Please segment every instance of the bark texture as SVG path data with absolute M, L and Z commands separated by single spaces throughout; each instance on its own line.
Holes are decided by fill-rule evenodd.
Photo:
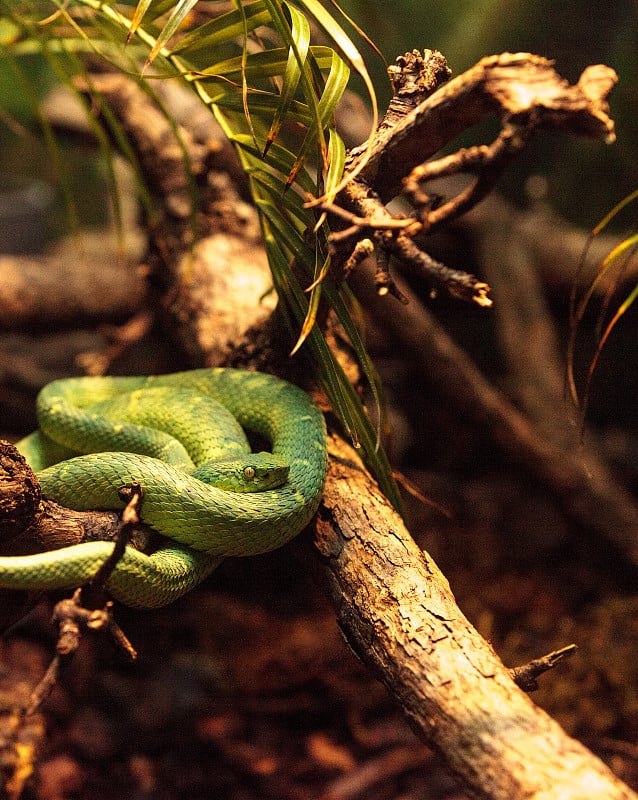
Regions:
M 330 472 L 313 542 L 321 562 L 320 579 L 327 589 L 346 639 L 397 700 L 416 732 L 441 752 L 466 787 L 477 797 L 499 800 L 530 798 L 537 800 L 584 800 L 588 798 L 636 798 L 635 794 L 581 744 L 570 737 L 514 684 L 510 675 L 487 642 L 481 638 L 458 609 L 448 583 L 432 559 L 416 546 L 398 514 L 392 509 L 358 461 L 354 450 L 334 436 L 330 444 Z M 309 553 L 310 544 L 307 538 L 303 545 Z

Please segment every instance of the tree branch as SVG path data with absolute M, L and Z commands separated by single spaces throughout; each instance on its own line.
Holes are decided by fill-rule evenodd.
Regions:
M 344 635 L 360 658 L 388 688 L 419 736 L 438 749 L 474 796 L 496 800 L 536 797 L 546 800 L 615 799 L 637 797 L 609 769 L 540 709 L 519 689 L 488 643 L 477 634 L 458 608 L 446 580 L 430 557 L 417 547 L 398 516 L 359 463 L 355 452 L 344 441 L 331 437 L 329 476 L 313 539 L 306 535 L 299 543 L 331 599 Z
M 556 129 L 575 135 L 597 138 L 609 143 L 615 140 L 613 123 L 608 116 L 607 96 L 617 81 L 615 72 L 602 64 L 585 69 L 577 85 L 573 86 L 559 76 L 548 59 L 527 53 L 505 54 L 485 57 L 464 73 L 443 85 L 446 76 L 437 58 L 433 65 L 439 80 L 430 82 L 431 93 L 405 116 L 386 129 L 374 140 L 372 153 L 357 179 L 375 188 L 384 203 L 401 192 L 403 178 L 416 166 L 423 163 L 463 131 L 472 127 L 488 115 L 495 114 L 501 119 L 532 120 L 539 128 Z M 355 171 L 363 157 L 363 147 L 353 153 L 348 169 Z M 438 55 L 426 50 L 425 61 L 429 62 Z
M 377 253 L 381 254 L 380 275 L 376 283 L 381 292 L 400 296 L 384 262 L 390 254 L 398 258 L 403 266 L 447 290 L 452 295 L 490 306 L 489 285 L 469 275 L 448 269 L 427 255 L 415 237 L 423 236 L 471 209 L 491 190 L 507 165 L 537 132 L 544 129 L 554 129 L 611 142 L 615 139 L 613 123 L 608 114 L 607 97 L 617 80 L 614 71 L 601 65 L 586 69 L 575 87 L 570 85 L 555 72 L 549 60 L 525 53 L 490 56 L 446 84 L 449 72 L 440 53 L 415 51 L 398 59 L 393 74 L 397 95 L 389 112 L 370 142 L 350 152 L 345 172 L 353 177 L 331 203 L 322 202 L 321 208 L 343 222 L 338 206 L 353 215 L 346 236 L 341 230 L 333 236 L 334 255 L 338 268 L 348 261 L 361 238 L 372 242 Z M 491 144 L 465 148 L 439 159 L 428 160 L 463 131 L 495 113 L 502 128 Z M 433 179 L 463 173 L 475 174 L 475 180 L 446 201 L 426 188 Z M 399 194 L 411 201 L 412 214 L 392 214 L 385 205 Z

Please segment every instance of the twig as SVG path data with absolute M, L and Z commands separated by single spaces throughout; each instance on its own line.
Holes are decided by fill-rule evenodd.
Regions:
M 558 662 L 564 658 L 573 654 L 577 648 L 573 643 L 553 652 L 541 657 L 533 660 L 524 665 L 510 669 L 510 673 L 512 678 L 519 688 L 526 692 L 532 692 L 538 689 L 538 683 L 537 678 L 545 672 L 555 667 Z
M 89 375 L 105 375 L 113 362 L 126 354 L 130 349 L 148 334 L 154 321 L 154 314 L 147 308 L 141 310 L 121 325 L 101 325 L 99 329 L 107 341 L 104 347 L 99 351 L 85 352 L 76 358 L 77 364 Z
M 462 149 L 451 155 L 422 164 L 414 168 L 404 180 L 404 193 L 414 206 L 423 230 L 430 232 L 443 223 L 447 223 L 467 212 L 488 194 L 494 187 L 505 168 L 522 150 L 535 131 L 538 122 L 532 117 L 530 121 L 523 125 L 507 121 L 491 145 L 483 145 Z M 433 209 L 431 196 L 423 188 L 428 181 L 465 172 L 477 173 L 477 178 L 469 187 L 445 203 Z
M 106 631 L 118 647 L 132 660 L 136 659 L 137 653 L 124 633 L 114 620 L 112 614 L 113 604 L 110 600 L 102 608 L 92 609 L 84 607 L 81 602 L 83 589 L 78 587 L 71 598 L 59 601 L 54 608 L 52 622 L 58 626 L 58 637 L 55 655 L 41 680 L 33 691 L 28 705 L 25 711 L 26 715 L 33 714 L 47 697 L 72 659 L 80 644 L 82 633 L 86 631 Z M 120 490 L 120 496 L 128 501 L 121 514 L 120 534 L 116 540 L 112 554 L 101 566 L 89 584 L 91 590 L 102 589 L 122 555 L 130 537 L 131 528 L 139 523 L 139 508 L 142 497 L 142 490 L 138 483 Z
M 415 244 L 414 240 L 405 234 L 401 234 L 391 242 L 390 247 L 392 254 L 400 258 L 404 268 L 408 272 L 416 273 L 421 276 L 426 275 L 433 281 L 434 285 L 445 288 L 450 296 L 467 301 L 472 301 L 482 307 L 490 307 L 493 303 L 489 296 L 490 286 L 484 281 L 462 270 L 452 269 L 434 259 L 430 255 Z
M 142 486 L 136 482 L 129 486 L 123 487 L 119 490 L 119 498 L 127 504 L 120 515 L 120 528 L 115 540 L 113 551 L 109 557 L 100 567 L 89 583 L 92 589 L 102 590 L 122 556 L 135 528 L 140 522 L 139 511 L 143 496 Z
M 88 609 L 81 605 L 82 588 L 77 588 L 72 597 L 58 602 L 54 608 L 52 622 L 58 626 L 58 638 L 55 655 L 41 680 L 33 690 L 25 712 L 26 716 L 35 713 L 46 699 L 69 665 L 80 644 L 82 633 L 86 631 L 106 631 L 130 660 L 136 660 L 137 653 L 124 633 L 114 620 L 112 616 L 113 603 L 109 601 L 102 609 Z

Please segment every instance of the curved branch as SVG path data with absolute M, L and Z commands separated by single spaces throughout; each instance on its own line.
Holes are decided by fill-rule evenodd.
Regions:
M 528 53 L 492 55 L 448 83 L 440 53 L 414 51 L 397 60 L 411 90 L 406 98 L 416 103 L 413 107 L 400 96 L 369 143 L 350 152 L 346 168 L 354 177 L 325 209 L 336 217 L 335 204 L 344 207 L 358 223 L 348 231 L 349 252 L 342 234 L 332 237 L 340 264 L 348 258 L 357 242 L 357 229 L 374 242 L 376 251 L 396 254 L 407 268 L 446 288 L 451 295 L 470 299 L 482 305 L 489 305 L 488 286 L 470 275 L 447 270 L 435 260 L 423 258 L 421 245 L 406 246 L 406 240 L 428 233 L 471 209 L 491 190 L 509 162 L 520 153 L 534 134 L 542 129 L 561 130 L 575 135 L 594 137 L 608 143 L 615 141 L 614 125 L 608 114 L 607 97 L 617 80 L 616 72 L 602 65 L 587 68 L 576 85 L 571 85 L 557 74 L 548 60 Z M 491 144 L 466 148 L 433 160 L 428 160 L 458 135 L 490 115 L 497 115 L 502 129 Z M 447 200 L 429 192 L 426 184 L 435 178 L 469 172 L 475 176 L 474 181 Z M 386 208 L 386 204 L 401 193 L 412 203 L 411 225 L 405 225 L 404 215 L 392 215 Z M 399 296 L 392 278 L 383 271 L 379 289 Z M 391 219 L 401 219 L 400 233 L 392 234 Z M 372 220 L 383 223 L 375 231 Z M 413 91 L 415 84 L 421 91 Z

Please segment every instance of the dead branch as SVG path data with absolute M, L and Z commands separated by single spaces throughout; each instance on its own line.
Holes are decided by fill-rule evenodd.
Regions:
M 576 650 L 576 646 L 571 644 L 550 653 L 518 667 L 512 668 L 510 671 L 511 676 L 515 683 L 525 692 L 532 692 L 539 688 L 538 677 L 554 667 L 564 658 L 573 654 Z
M 69 666 L 79 646 L 83 634 L 89 631 L 105 631 L 129 660 L 135 660 L 137 654 L 126 636 L 114 620 L 112 614 L 113 603 L 109 601 L 103 608 L 97 609 L 86 608 L 81 604 L 82 590 L 78 588 L 71 598 L 59 601 L 53 611 L 52 622 L 58 629 L 58 639 L 56 645 L 56 652 L 44 675 L 32 691 L 24 713 L 27 718 L 38 711 Z
M 37 478 L 21 454 L 8 442 L 0 440 L 0 532 L 3 554 L 10 555 L 26 554 L 53 550 L 87 541 L 115 541 L 121 528 L 120 515 L 114 512 L 81 512 L 67 509 L 41 496 L 41 491 Z M 148 528 L 138 525 L 133 535 L 133 543 L 140 549 L 147 548 L 151 534 Z
M 442 286 L 452 295 L 490 306 L 488 285 L 470 275 L 446 268 L 427 255 L 415 239 L 469 211 L 491 190 L 507 165 L 519 154 L 533 135 L 546 128 L 602 139 L 608 143 L 614 140 L 613 124 L 608 115 L 607 97 L 617 79 L 614 71 L 602 65 L 586 69 L 575 87 L 570 85 L 553 70 L 551 61 L 525 53 L 487 57 L 463 74 L 446 84 L 449 72 L 440 53 L 415 51 L 398 59 L 393 75 L 399 96 L 370 143 L 351 151 L 346 169 L 353 177 L 332 203 L 323 203 L 322 208 L 344 222 L 338 206 L 350 213 L 349 227 L 333 236 L 337 266 L 347 263 L 360 240 L 371 241 L 381 260 L 376 280 L 379 291 L 400 296 L 386 266 L 389 255 L 397 257 L 404 269 L 429 278 L 435 286 Z M 491 144 L 462 149 L 440 159 L 428 160 L 443 146 L 488 115 L 497 115 L 502 128 Z M 476 176 L 470 184 L 445 201 L 426 187 L 432 180 L 462 173 Z M 389 213 L 386 203 L 401 194 L 411 202 L 413 211 L 408 217 Z
M 436 80 L 429 79 L 430 94 L 400 120 L 383 129 L 380 136 L 374 139 L 371 156 L 357 178 L 375 189 L 382 201 L 386 202 L 401 192 L 403 178 L 414 168 L 423 163 L 458 135 L 491 114 L 521 122 L 529 121 L 540 127 L 560 130 L 575 135 L 597 138 L 609 143 L 615 139 L 613 124 L 608 115 L 607 97 L 617 80 L 615 72 L 604 65 L 590 66 L 582 74 L 578 84 L 572 86 L 555 72 L 551 61 L 528 53 L 504 54 L 486 57 L 464 73 L 443 85 L 446 75 L 440 64 L 440 54 L 427 50 L 419 70 L 425 74 L 435 70 Z M 353 155 L 349 170 L 354 171 L 364 156 L 360 147 Z
M 72 597 L 61 600 L 55 605 L 52 616 L 52 622 L 58 629 L 56 652 L 44 675 L 34 689 L 25 711 L 26 716 L 35 713 L 47 698 L 76 653 L 85 632 L 105 631 L 129 660 L 136 660 L 137 654 L 128 638 L 112 616 L 113 602 L 108 600 L 101 608 L 85 607 L 83 603 L 83 588 L 76 589 Z M 136 528 L 140 525 L 139 510 L 143 492 L 139 483 L 120 489 L 120 498 L 128 502 L 119 517 L 118 526 L 112 554 L 99 568 L 87 587 L 90 594 L 96 592 L 103 594 L 105 584 L 122 556 L 126 547 L 135 536 Z
M 170 328 L 194 363 L 198 363 L 202 353 L 207 353 L 207 364 L 219 363 L 228 353 L 228 343 L 239 339 L 247 327 L 264 321 L 273 311 L 275 303 L 267 260 L 261 244 L 258 219 L 255 209 L 246 202 L 246 178 L 230 145 L 212 116 L 188 91 L 175 85 L 158 87 L 158 92 L 176 111 L 179 125 L 174 126 L 135 81 L 118 74 L 94 75 L 85 91 L 96 91 L 121 122 L 131 144 L 140 156 L 145 182 L 154 194 L 156 216 L 153 221 L 147 280 L 160 290 L 158 310 L 169 318 Z

